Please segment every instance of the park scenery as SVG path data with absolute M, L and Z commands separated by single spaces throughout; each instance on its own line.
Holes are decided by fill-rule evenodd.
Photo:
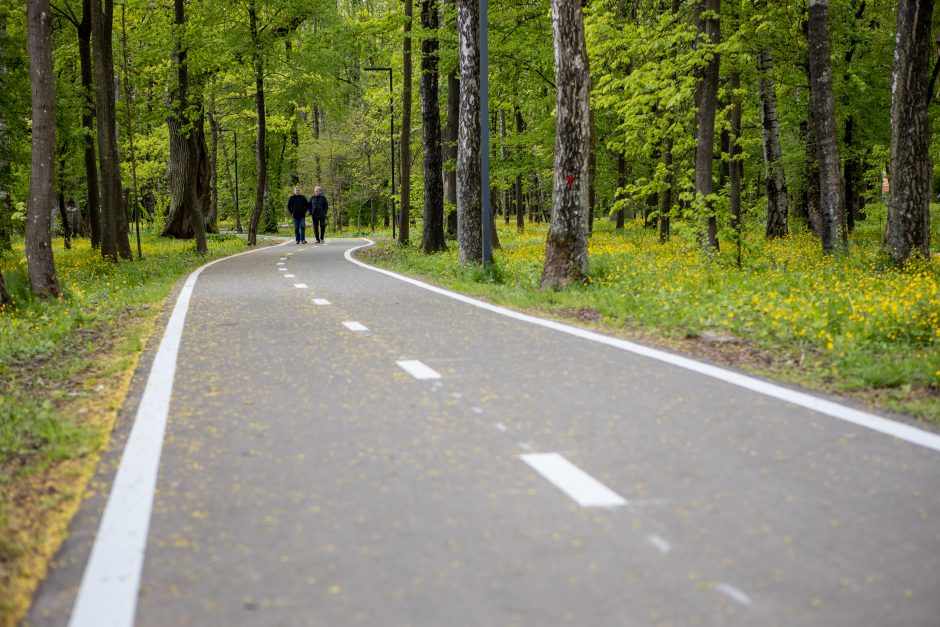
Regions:
M 940 187 L 938 125 L 940 18 L 932 0 L 123 0 L 10 0 L 0 4 L 0 625 L 345 624 L 401 625 L 935 625 L 940 608 Z M 314 206 L 326 206 L 326 240 L 313 241 Z M 317 186 L 329 204 L 310 202 Z

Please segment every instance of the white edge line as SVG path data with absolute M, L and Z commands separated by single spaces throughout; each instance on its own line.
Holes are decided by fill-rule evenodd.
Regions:
M 348 261 L 359 266 L 397 279 L 436 293 L 488 311 L 630 352 L 666 363 L 710 377 L 832 417 L 921 446 L 940 452 L 940 435 L 815 396 L 689 358 L 587 330 L 571 326 L 552 320 L 540 318 L 481 301 L 380 268 L 371 266 L 352 257 L 352 252 L 375 244 L 371 239 L 363 238 L 368 243 L 346 250 L 345 256 Z
M 192 272 L 186 280 L 179 294 L 156 353 L 110 493 L 72 611 L 69 623 L 70 627 L 130 627 L 134 622 L 139 586 L 162 447 L 175 374 L 176 362 L 186 315 L 196 281 L 203 270 L 221 261 L 267 249 L 265 246 L 212 261 Z

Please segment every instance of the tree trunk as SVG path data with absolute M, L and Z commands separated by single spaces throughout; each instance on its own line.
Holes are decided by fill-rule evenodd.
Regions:
M 844 207 L 844 194 L 842 182 L 833 90 L 829 38 L 829 21 L 828 0 L 809 0 L 808 41 L 808 58 L 810 70 L 810 89 L 812 93 L 813 113 L 815 125 L 820 183 L 820 206 L 822 217 L 822 246 L 825 253 L 833 253 L 842 234 L 842 247 L 845 251 L 847 240 L 844 222 L 840 225 L 840 216 Z
M 226 144 L 222 127 L 219 124 L 219 132 L 221 136 L 221 147 L 223 159 L 225 166 L 225 172 L 226 178 L 230 191 L 232 199 L 233 210 L 235 214 L 236 224 L 236 232 L 241 233 L 242 229 L 240 219 L 240 213 L 238 205 L 238 198 L 236 192 L 236 186 L 234 185 L 229 158 L 227 152 Z
M 588 199 L 587 203 L 588 219 L 588 235 L 592 234 L 596 201 L 596 182 L 597 174 L 596 151 L 596 137 L 593 110 L 590 113 L 590 130 L 588 172 Z
M 740 75 L 736 71 L 731 74 L 729 85 L 731 92 L 731 109 L 728 115 L 729 131 L 727 148 L 728 160 L 729 190 L 729 208 L 731 216 L 731 226 L 735 234 L 737 258 L 737 266 L 741 267 L 743 245 L 741 195 L 742 164 L 738 157 L 739 150 L 738 143 L 741 133 L 741 98 L 736 92 L 740 84 Z
M 131 258 L 126 230 L 126 211 L 124 207 L 116 128 L 115 84 L 112 41 L 113 9 L 113 0 L 97 0 L 91 0 L 91 7 L 96 96 L 96 110 L 102 208 L 101 251 L 102 257 L 116 261 L 119 255 L 124 258 Z
M 219 133 L 219 126 L 215 118 L 214 111 L 210 110 L 208 115 L 211 131 L 211 149 L 209 163 L 210 185 L 210 209 L 206 223 L 206 231 L 213 233 L 218 233 L 218 155 Z
M 672 166 L 673 162 L 673 148 L 674 140 L 671 135 L 665 139 L 662 158 L 665 171 L 664 188 L 660 196 L 659 219 L 659 241 L 663 244 L 670 240 L 670 216 L 672 208 L 672 203 L 674 179 Z
M 444 222 L 441 132 L 439 101 L 439 78 L 438 69 L 439 41 L 436 36 L 439 25 L 438 0 L 421 0 L 421 25 L 429 35 L 422 40 L 421 81 L 421 100 L 423 135 L 424 167 L 424 220 L 421 246 L 423 251 L 428 254 L 446 249 L 444 237 Z
M 515 185 L 516 207 L 516 222 L 518 231 L 523 232 L 525 225 L 525 206 L 523 194 L 523 186 L 521 172 L 516 177 Z M 518 106 L 514 106 L 514 110 L 517 135 L 521 135 L 525 130 L 525 124 L 520 110 Z
M 758 53 L 757 64 L 760 76 L 759 85 L 763 148 L 763 157 L 765 168 L 765 186 L 767 198 L 767 211 L 765 236 L 769 239 L 786 237 L 788 233 L 788 201 L 785 176 L 782 159 L 782 152 L 779 140 L 779 125 L 777 111 L 776 89 L 770 74 L 773 68 L 773 58 L 769 48 L 765 48 Z
M 101 244 L 101 220 L 99 183 L 95 150 L 94 127 L 95 99 L 93 79 L 91 29 L 91 0 L 83 0 L 82 19 L 77 29 L 78 36 L 82 97 L 82 105 L 81 122 L 83 130 L 84 162 L 87 189 L 86 204 L 86 215 L 90 232 L 92 248 L 99 248 Z
M 820 178 L 817 153 L 817 144 L 813 111 L 812 94 L 810 92 L 805 127 L 805 166 L 804 171 L 805 187 L 802 200 L 802 211 L 800 215 L 806 220 L 808 226 L 813 234 L 818 237 L 822 237 L 822 217 L 820 203 Z
M 702 71 L 696 88 L 695 99 L 697 110 L 697 125 L 695 163 L 695 188 L 698 199 L 704 209 L 704 229 L 700 236 L 701 244 L 711 250 L 718 250 L 717 223 L 713 204 L 708 198 L 713 192 L 713 166 L 715 121 L 719 75 L 719 54 L 712 50 L 710 59 Z M 699 23 L 699 42 L 710 47 L 718 46 L 720 40 L 720 24 L 717 15 L 720 11 L 720 0 L 703 0 L 696 5 L 696 16 Z M 713 14 L 707 17 L 700 16 L 705 10 Z
M 501 107 L 499 112 L 500 144 L 500 155 L 505 168 L 508 163 L 508 149 L 506 145 L 507 135 L 505 109 Z M 510 223 L 510 219 L 512 199 L 512 184 L 504 188 L 502 195 L 503 213 L 504 223 L 507 227 Z
M 59 296 L 59 290 L 51 245 L 51 213 L 55 203 L 54 193 L 55 125 L 55 98 L 52 49 L 52 17 L 49 0 L 29 0 L 27 7 L 28 45 L 32 106 L 31 165 L 29 192 L 25 232 L 25 248 L 31 292 L 42 298 Z
M 444 175 L 444 196 L 446 205 L 457 207 L 457 177 L 456 170 L 458 127 L 460 100 L 460 82 L 457 76 L 456 68 L 448 76 L 447 119 L 443 134 L 442 157 L 444 162 L 450 164 L 446 169 Z
M 411 154 L 412 73 L 412 41 L 411 37 L 413 14 L 413 0 L 404 0 L 404 18 L 403 66 L 402 109 L 402 123 L 400 135 L 400 189 L 401 195 L 398 240 L 402 245 L 407 245 L 409 241 L 409 227 L 411 211 L 410 196 Z
M 621 201 L 625 198 L 626 194 L 624 190 L 627 184 L 627 167 L 625 155 L 621 152 L 617 153 L 617 181 L 618 185 L 617 194 L 617 200 Z M 625 225 L 625 211 L 622 205 L 615 211 L 615 225 L 618 230 L 623 230 Z
M 174 96 L 174 102 L 168 122 L 170 141 L 169 181 L 171 189 L 171 207 L 162 235 L 185 239 L 195 237 L 197 251 L 201 253 L 207 252 L 202 204 L 199 193 L 199 181 L 201 174 L 199 130 L 190 115 L 189 80 L 187 53 L 183 43 L 185 35 L 185 10 L 183 0 L 174 0 L 174 10 L 176 31 L 173 59 L 177 72 L 177 83 Z
M 900 0 L 898 11 L 897 41 L 894 59 L 891 119 L 891 188 L 884 244 L 886 250 L 897 264 L 905 263 L 916 250 L 926 259 L 930 254 L 929 202 L 931 194 L 930 129 L 928 117 L 928 108 L 932 95 L 928 89 L 931 48 L 931 22 L 934 0 Z
M 547 236 L 544 267 L 540 284 L 542 288 L 557 289 L 586 278 L 588 267 L 586 199 L 582 187 L 588 185 L 588 161 L 590 145 L 590 73 L 584 33 L 584 26 L 580 0 L 551 0 L 554 43 L 556 98 L 556 131 L 551 225 Z
M 461 263 L 482 263 L 481 161 L 480 80 L 479 19 L 478 4 L 475 0 L 458 0 L 459 61 L 461 78 L 457 159 L 457 187 L 458 241 Z
M 255 102 L 257 118 L 256 158 L 257 170 L 257 182 L 255 200 L 249 226 L 248 245 L 253 246 L 257 244 L 257 234 L 259 221 L 264 204 L 267 183 L 265 138 L 266 130 L 265 100 L 264 89 L 264 71 L 263 56 L 259 39 L 257 16 L 254 0 L 250 0 L 248 9 L 255 79 Z

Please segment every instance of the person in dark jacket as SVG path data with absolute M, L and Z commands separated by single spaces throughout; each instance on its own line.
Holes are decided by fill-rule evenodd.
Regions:
M 301 189 L 300 186 L 295 186 L 293 192 L 295 193 L 289 199 L 287 205 L 287 210 L 292 216 L 295 232 L 295 244 L 306 244 L 305 235 L 306 224 L 305 219 L 309 205 L 306 197 L 300 194 Z
M 313 226 L 317 243 L 322 243 L 324 239 L 326 218 L 329 206 L 327 199 L 323 194 L 320 186 L 316 186 L 314 190 L 314 194 L 310 199 L 311 214 L 313 219 Z

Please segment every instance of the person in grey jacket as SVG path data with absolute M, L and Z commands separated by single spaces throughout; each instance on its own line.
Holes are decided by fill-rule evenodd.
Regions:
M 324 239 L 326 217 L 328 212 L 329 205 L 326 197 L 322 193 L 322 187 L 316 186 L 314 190 L 314 194 L 309 201 L 315 235 L 317 243 L 322 243 Z

